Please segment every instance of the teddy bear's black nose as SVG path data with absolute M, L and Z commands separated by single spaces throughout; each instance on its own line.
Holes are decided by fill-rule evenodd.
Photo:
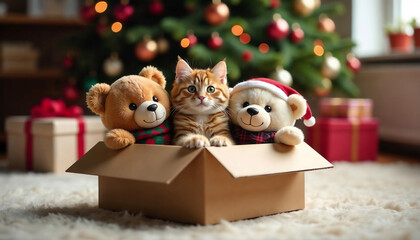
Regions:
M 256 115 L 260 112 L 255 108 L 248 108 L 247 111 L 251 116 Z
M 147 109 L 147 110 L 153 112 L 154 110 L 155 112 L 158 106 L 157 105 L 157 104 L 152 104 L 148 106 Z

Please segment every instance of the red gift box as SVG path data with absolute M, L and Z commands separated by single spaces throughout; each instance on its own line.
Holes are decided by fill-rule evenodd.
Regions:
M 362 119 L 368 118 L 372 118 L 372 110 L 373 104 L 371 99 L 359 99 L 337 98 L 325 98 L 320 101 L 319 107 L 320 117 L 330 117 Z
M 328 160 L 331 161 L 373 161 L 377 159 L 378 145 L 378 119 L 372 118 L 361 120 L 356 120 L 341 118 L 318 118 L 315 126 L 307 129 L 306 138 L 307 136 L 306 142 Z

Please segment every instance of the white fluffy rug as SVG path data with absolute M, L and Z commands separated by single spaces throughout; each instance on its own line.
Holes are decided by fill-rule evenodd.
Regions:
M 0 173 L 0 239 L 210 239 L 380 239 L 420 239 L 420 164 L 412 165 L 404 163 L 383 164 L 373 163 L 336 163 L 334 169 L 306 173 L 306 206 L 304 210 L 236 222 L 225 222 L 211 226 L 201 226 L 185 225 L 145 218 L 140 215 L 131 215 L 125 212 L 111 212 L 97 208 L 97 177 L 72 174 L 57 176 L 49 174 L 19 173 L 9 173 L 3 169 Z

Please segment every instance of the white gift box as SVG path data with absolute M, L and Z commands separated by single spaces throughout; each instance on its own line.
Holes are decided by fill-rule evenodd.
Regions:
M 7 159 L 11 168 L 15 169 L 42 172 L 64 173 L 66 169 L 72 165 L 79 157 L 90 149 L 99 141 L 103 141 L 106 130 L 101 121 L 100 117 L 94 116 L 83 116 L 80 118 L 66 118 L 62 117 L 42 118 L 31 119 L 29 124 L 29 116 L 13 116 L 6 119 L 7 147 Z

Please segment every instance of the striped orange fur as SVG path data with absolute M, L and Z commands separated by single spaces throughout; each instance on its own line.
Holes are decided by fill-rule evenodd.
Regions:
M 174 114 L 173 120 L 174 130 L 174 144 L 192 148 L 211 146 L 228 146 L 233 144 L 228 124 L 229 118 L 226 109 L 228 105 L 229 97 L 229 91 L 226 76 L 226 65 L 224 60 L 215 65 L 212 69 L 191 69 L 189 65 L 183 60 L 179 58 L 176 69 L 176 77 L 171 94 L 171 98 Z

